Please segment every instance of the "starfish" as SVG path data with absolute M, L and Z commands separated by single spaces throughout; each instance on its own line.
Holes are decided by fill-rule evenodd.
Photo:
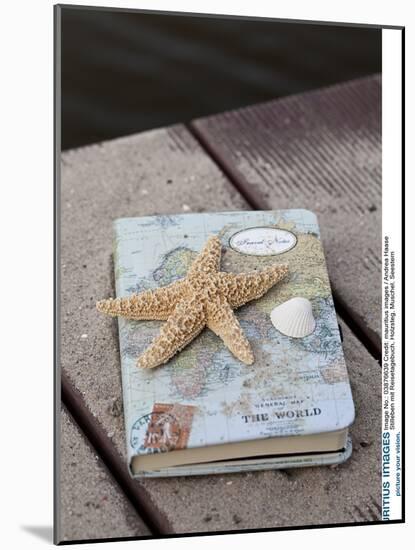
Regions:
M 270 266 L 261 271 L 254 271 L 249 273 L 235 274 L 220 271 L 221 243 L 219 237 L 211 236 L 191 266 L 186 277 L 164 287 L 121 298 L 102 300 L 96 303 L 97 310 L 112 316 L 119 316 L 133 320 L 166 320 L 159 334 L 137 360 L 138 367 L 153 368 L 165 363 L 194 339 L 206 326 L 219 336 L 232 353 L 240 360 L 249 365 L 254 362 L 254 356 L 249 342 L 243 332 L 238 320 L 233 311 L 248 302 L 259 298 L 288 274 L 288 266 L 281 264 Z

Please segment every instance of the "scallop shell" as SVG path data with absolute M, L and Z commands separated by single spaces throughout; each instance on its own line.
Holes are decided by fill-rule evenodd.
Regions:
M 307 299 L 302 297 L 295 297 L 275 307 L 272 311 L 270 315 L 272 323 L 277 330 L 283 334 L 290 337 L 301 338 L 309 335 L 314 331 L 316 324 L 313 314 L 311 302 Z

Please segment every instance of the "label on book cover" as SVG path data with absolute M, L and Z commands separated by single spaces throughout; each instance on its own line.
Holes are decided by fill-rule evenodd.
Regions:
M 243 254 L 257 256 L 268 256 L 279 255 L 292 249 L 297 244 L 297 238 L 292 232 L 282 229 L 271 227 L 252 227 L 238 232 L 231 236 L 229 243 L 231 248 Z
M 235 358 L 219 337 L 206 328 L 187 346 L 166 364 L 154 369 L 144 370 L 137 367 L 137 359 L 159 332 L 162 321 L 129 321 L 119 317 L 119 330 L 125 417 L 129 457 L 138 453 L 151 453 L 278 436 L 305 435 L 345 429 L 354 419 L 354 408 L 316 216 L 307 210 L 281 210 L 191 214 L 120 219 L 115 222 L 115 276 L 117 297 L 167 285 L 185 276 L 190 266 L 210 235 L 217 235 L 223 244 L 221 270 L 234 273 L 247 272 L 280 263 L 289 264 L 289 275 L 260 298 L 234 311 L 251 345 L 256 360 L 250 367 Z M 294 297 L 308 298 L 317 324 L 313 333 L 303 338 L 291 338 L 274 329 L 269 316 L 272 309 Z

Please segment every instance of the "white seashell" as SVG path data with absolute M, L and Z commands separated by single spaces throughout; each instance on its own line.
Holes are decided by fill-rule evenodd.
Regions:
M 316 323 L 313 315 L 311 301 L 302 297 L 295 297 L 275 307 L 272 311 L 270 315 L 272 323 L 278 331 L 287 336 L 301 338 L 309 335 L 315 330 Z

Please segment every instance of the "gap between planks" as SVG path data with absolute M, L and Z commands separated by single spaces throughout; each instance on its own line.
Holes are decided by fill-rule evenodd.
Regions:
M 62 401 L 86 437 L 117 483 L 153 536 L 172 534 L 174 531 L 167 518 L 153 503 L 150 496 L 137 480 L 130 476 L 127 466 L 103 428 L 88 409 L 79 391 L 74 387 L 65 373 L 61 370 L 61 379 Z
M 270 207 L 268 203 L 254 192 L 242 174 L 228 162 L 218 149 L 209 142 L 199 130 L 192 120 L 186 127 L 206 153 L 224 174 L 230 182 L 244 198 L 253 210 L 269 210 Z M 336 289 L 332 287 L 332 292 L 336 310 L 337 312 L 357 338 L 371 355 L 380 363 L 381 357 L 381 341 L 378 335 L 364 323 L 360 317 L 353 309 L 348 306 L 340 296 Z

